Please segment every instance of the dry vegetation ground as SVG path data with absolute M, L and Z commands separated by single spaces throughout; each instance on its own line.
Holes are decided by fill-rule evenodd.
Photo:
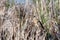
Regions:
M 49 0 L 45 1 L 47 0 L 39 0 L 41 1 L 37 0 L 35 1 L 33 0 L 33 3 L 31 4 L 29 4 L 28 0 L 25 1 L 28 2 L 24 5 L 25 4 L 13 4 L 12 6 L 8 4 L 10 3 L 6 2 L 6 0 L 0 0 L 0 40 L 60 40 L 60 0 L 53 0 L 47 1 Z

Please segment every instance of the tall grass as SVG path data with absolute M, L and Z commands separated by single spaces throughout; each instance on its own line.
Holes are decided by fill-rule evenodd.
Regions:
M 0 13 L 0 21 L 4 20 L 2 21 L 4 22 L 0 22 L 1 29 L 0 33 L 1 31 L 1 37 L 0 35 L 1 38 L 0 39 L 3 40 L 3 39 L 6 40 L 11 40 L 9 39 L 14 40 L 60 40 L 59 35 L 60 37 L 60 6 L 59 8 L 60 4 L 60 0 L 32 0 L 31 4 L 30 2 L 29 4 L 29 0 L 26 0 L 26 3 L 24 4 L 15 4 L 14 0 L 12 0 L 11 5 L 9 4 L 9 0 L 7 0 L 6 4 L 3 5 L 6 5 L 2 7 L 4 8 L 5 7 L 8 9 L 4 11 L 2 10 L 3 13 L 6 13 L 2 16 Z

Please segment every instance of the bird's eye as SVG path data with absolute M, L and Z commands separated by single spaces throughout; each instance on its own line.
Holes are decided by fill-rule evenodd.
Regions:
M 35 16 L 34 15 L 34 17 L 35 17 Z

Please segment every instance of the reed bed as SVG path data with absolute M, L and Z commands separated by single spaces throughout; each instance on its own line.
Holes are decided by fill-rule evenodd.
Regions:
M 32 0 L 32 2 L 29 2 L 29 0 L 26 0 L 26 3 L 25 4 L 19 3 L 14 3 L 14 0 L 10 3 L 9 4 L 9 0 L 0 0 L 0 40 L 60 40 L 60 0 Z

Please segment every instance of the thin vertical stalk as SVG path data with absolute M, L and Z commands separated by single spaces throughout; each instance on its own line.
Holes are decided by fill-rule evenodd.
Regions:
M 50 17 L 49 15 L 50 19 L 52 19 L 54 18 L 54 0 L 50 0 L 50 15 L 49 13 Z
M 60 0 L 58 0 L 59 2 L 59 10 L 60 8 Z
M 47 15 L 46 4 L 46 0 L 41 0 L 41 19 L 42 23 L 45 23 L 46 21 Z
M 36 9 L 37 15 L 39 20 L 41 20 L 40 15 L 40 5 L 39 4 L 40 0 L 38 3 L 38 0 L 36 0 Z

